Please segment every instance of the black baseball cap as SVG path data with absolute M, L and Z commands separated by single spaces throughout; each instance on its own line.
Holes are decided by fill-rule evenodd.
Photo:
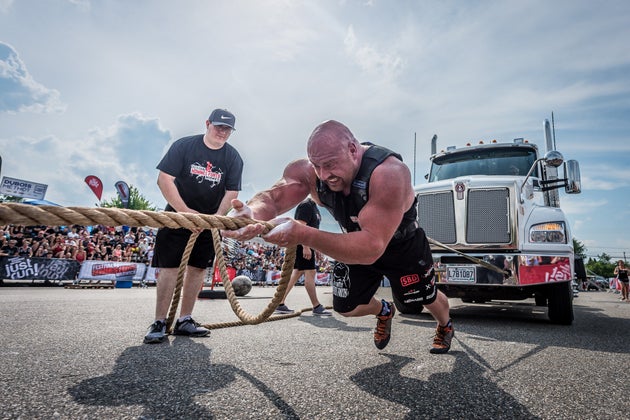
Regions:
M 214 109 L 208 119 L 210 123 L 216 126 L 221 125 L 225 126 L 229 126 L 230 128 L 235 129 L 235 116 L 230 112 L 224 109 Z

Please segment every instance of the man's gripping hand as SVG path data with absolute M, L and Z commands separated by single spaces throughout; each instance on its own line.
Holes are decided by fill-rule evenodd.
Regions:
M 254 224 L 251 224 L 237 230 L 222 230 L 221 234 L 226 237 L 240 241 L 245 241 L 253 238 L 263 233 L 266 228 L 264 224 L 258 223 Z M 243 202 L 237 199 L 231 200 L 232 208 L 226 216 L 238 218 L 236 217 L 252 218 L 252 210 Z

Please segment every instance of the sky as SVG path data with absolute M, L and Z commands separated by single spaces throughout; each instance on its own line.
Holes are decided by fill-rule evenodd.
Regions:
M 246 199 L 277 181 L 286 162 L 305 156 L 305 143 L 313 128 L 324 120 L 335 119 L 347 125 L 358 139 L 377 143 L 401 153 L 416 184 L 422 184 L 429 167 L 430 138 L 437 133 L 439 148 L 486 140 L 510 141 L 521 136 L 544 148 L 543 121 L 553 114 L 557 148 L 567 158 L 580 162 L 583 193 L 575 195 L 560 194 L 560 203 L 568 215 L 574 237 L 586 246 L 588 255 L 630 256 L 630 2 L 623 0 L 516 1 L 252 0 L 174 2 L 165 0 L 0 0 L 0 137 L 1 175 L 49 185 L 45 199 L 66 206 L 96 207 L 98 201 L 83 179 L 94 174 L 104 182 L 103 200 L 115 198 L 114 182 L 122 180 L 136 187 L 153 204 L 162 209 L 166 203 L 157 187 L 157 164 L 173 140 L 205 131 L 205 121 L 213 108 L 225 108 L 236 114 L 236 130 L 229 139 L 245 160 L 241 198 Z M 329 218 L 322 228 L 335 231 Z

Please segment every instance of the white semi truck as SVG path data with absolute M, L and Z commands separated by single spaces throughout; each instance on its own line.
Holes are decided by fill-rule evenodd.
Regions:
M 415 186 L 418 202 L 418 222 L 424 229 L 431 243 L 438 288 L 451 298 L 461 298 L 464 303 L 484 303 L 490 300 L 522 300 L 534 297 L 536 305 L 547 306 L 549 320 L 554 323 L 569 325 L 573 320 L 573 298 L 574 256 L 571 230 L 565 214 L 560 207 L 558 188 L 563 188 L 570 195 L 581 191 L 579 164 L 574 160 L 564 161 L 562 155 L 557 151 L 551 133 L 549 121 L 544 121 L 546 152 L 542 155 L 537 146 L 522 139 L 516 139 L 511 143 L 498 143 L 494 141 L 487 144 L 467 145 L 460 148 L 450 147 L 438 153 L 435 135 L 432 141 L 431 165 L 426 184 Z M 397 307 L 404 313 L 417 312 L 419 308 L 397 301 Z M 558 167 L 562 167 L 563 177 L 558 177 Z

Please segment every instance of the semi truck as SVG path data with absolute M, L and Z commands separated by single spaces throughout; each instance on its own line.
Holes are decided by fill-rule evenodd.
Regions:
M 460 147 L 451 146 L 437 153 L 437 135 L 431 141 L 430 171 L 426 177 L 428 182 L 415 186 L 418 210 L 418 223 L 425 231 L 431 245 L 438 288 L 450 298 L 459 298 L 465 303 L 486 303 L 492 300 L 511 301 L 533 298 L 536 305 L 547 306 L 549 320 L 553 323 L 569 325 L 573 322 L 573 301 L 574 256 L 572 236 L 568 220 L 560 206 L 559 189 L 563 188 L 567 194 L 581 193 L 580 166 L 576 160 L 565 161 L 561 153 L 556 150 L 549 121 L 545 120 L 543 124 L 546 151 L 542 151 L 535 145 L 522 138 L 506 143 L 493 141 Z M 396 307 L 403 313 L 418 312 L 418 305 L 396 300 Z

